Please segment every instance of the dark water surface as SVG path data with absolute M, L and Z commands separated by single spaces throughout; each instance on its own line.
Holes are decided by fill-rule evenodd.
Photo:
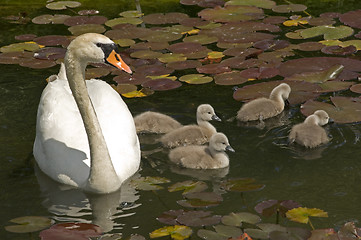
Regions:
M 219 86 L 211 84 L 196 86 L 184 85 L 176 90 L 160 92 L 146 98 L 132 99 L 124 99 L 134 115 L 147 110 L 152 110 L 169 114 L 185 124 L 195 122 L 195 110 L 199 104 L 210 103 L 224 122 L 214 124 L 218 131 L 225 133 L 236 152 L 230 154 L 230 168 L 217 171 L 193 171 L 177 168 L 168 163 L 167 152 L 154 142 L 158 136 L 141 136 L 143 154 L 147 155 L 142 160 L 141 170 L 138 176 L 159 176 L 169 178 L 172 183 L 193 179 L 206 181 L 210 190 L 223 193 L 219 188 L 219 181 L 226 178 L 243 177 L 251 177 L 266 185 L 262 191 L 245 193 L 243 202 L 238 193 L 223 194 L 224 200 L 219 206 L 209 209 L 216 214 L 226 215 L 232 212 L 248 211 L 254 213 L 253 207 L 261 201 L 271 199 L 292 199 L 309 208 L 319 208 L 328 212 L 330 218 L 314 219 L 313 223 L 316 228 L 339 227 L 346 221 L 356 221 L 356 225 L 360 227 L 361 199 L 361 169 L 360 124 L 331 124 L 325 127 L 333 139 L 327 146 L 310 151 L 287 145 L 287 136 L 291 126 L 304 120 L 299 111 L 299 106 L 292 106 L 274 123 L 264 129 L 240 126 L 236 122 L 226 121 L 234 117 L 241 104 L 232 99 L 232 86 Z M 120 192 L 103 196 L 86 196 L 80 191 L 57 185 L 42 175 L 34 166 L 32 155 L 32 148 L 35 132 L 36 110 L 41 93 L 46 84 L 45 77 L 58 72 L 58 66 L 44 70 L 36 70 L 14 65 L 0 65 L 0 213 L 0 239 L 30 239 L 28 235 L 8 233 L 3 228 L 11 218 L 30 215 L 51 217 L 58 221 L 73 221 L 92 222 L 113 233 L 123 233 L 124 237 L 136 232 L 148 237 L 148 233 L 162 226 L 156 219 L 163 211 L 182 208 L 175 202 L 183 198 L 180 193 L 169 193 L 166 189 L 155 192 L 149 191 L 137 191 L 126 184 Z M 64 27 L 58 30 L 53 26 L 28 25 L 16 25 L 0 22 L 0 46 L 14 42 L 14 36 L 25 33 L 35 33 L 39 36 L 49 34 L 68 34 Z M 344 12 L 361 7 L 360 1 L 344 1 L 320 2 L 318 7 L 311 1 L 305 1 L 310 13 L 316 15 L 325 10 Z M 87 1 L 84 6 L 96 7 L 109 19 L 117 17 L 118 12 L 132 8 L 124 0 L 112 8 L 106 5 L 97 6 Z M 161 11 L 184 11 L 188 10 L 173 1 L 168 9 L 162 5 Z M 4 1 L 5 10 L 0 13 L 2 17 L 20 10 Z M 42 14 L 43 8 L 24 6 L 32 17 Z M 145 7 L 146 12 L 155 11 L 156 5 Z M 274 218 L 264 218 L 263 222 L 274 222 Z M 300 226 L 285 220 L 281 224 Z

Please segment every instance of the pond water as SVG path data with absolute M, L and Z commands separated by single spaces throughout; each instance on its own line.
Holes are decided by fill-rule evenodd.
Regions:
M 201 180 L 207 183 L 209 192 L 213 190 L 223 194 L 224 201 L 219 206 L 208 208 L 215 214 L 226 215 L 232 212 L 246 211 L 255 213 L 254 208 L 257 203 L 268 199 L 293 200 L 306 207 L 323 209 L 328 212 L 329 218 L 314 219 L 313 224 L 316 228 L 339 227 L 348 221 L 355 221 L 359 227 L 361 208 L 361 190 L 358 184 L 361 178 L 360 159 L 361 152 L 360 141 L 361 124 L 330 124 L 325 127 L 332 137 L 332 141 L 325 146 L 312 151 L 287 145 L 287 135 L 293 125 L 303 121 L 304 117 L 299 111 L 299 105 L 291 105 L 277 123 L 271 123 L 263 129 L 244 126 L 228 120 L 235 116 L 241 104 L 232 98 L 232 86 L 220 86 L 213 83 L 201 85 L 185 85 L 172 91 L 156 92 L 152 97 L 124 99 L 134 115 L 149 110 L 161 112 L 172 116 L 184 124 L 194 123 L 197 105 L 204 103 L 211 104 L 222 121 L 213 123 L 217 130 L 227 135 L 235 153 L 229 153 L 231 167 L 217 171 L 192 171 L 179 168 L 169 164 L 167 154 L 156 141 L 157 135 L 140 135 L 143 154 L 141 169 L 135 177 L 144 176 L 156 176 L 168 178 L 172 183 L 164 185 L 166 189 L 155 191 L 139 191 L 127 183 L 120 191 L 110 195 L 100 196 L 88 196 L 80 191 L 60 186 L 48 179 L 36 169 L 32 155 L 32 148 L 35 132 L 36 110 L 41 93 L 46 84 L 45 78 L 58 71 L 58 66 L 48 69 L 36 70 L 14 65 L 0 65 L 0 162 L 0 185 L 1 239 L 31 239 L 26 235 L 6 232 L 3 227 L 10 224 L 10 219 L 22 216 L 49 216 L 59 222 L 73 221 L 92 222 L 112 233 L 121 233 L 125 236 L 135 233 L 148 237 L 150 232 L 164 225 L 155 219 L 165 211 L 183 208 L 175 202 L 183 198 L 180 192 L 170 193 L 166 190 L 170 184 L 187 180 Z M 14 36 L 25 33 L 35 33 L 40 36 L 66 30 L 46 28 L 40 25 L 17 25 L 1 22 L 0 46 L 14 42 Z M 242 177 L 250 177 L 266 186 L 261 190 L 242 194 L 234 192 L 225 192 L 218 187 L 221 180 Z M 317 6 L 311 1 L 304 3 L 310 7 L 309 12 L 317 15 L 327 6 L 329 11 L 343 12 L 361 8 L 359 1 L 323 1 Z M 109 18 L 117 17 L 117 13 L 129 9 L 122 0 L 120 5 L 107 10 L 106 6 L 95 6 L 88 2 L 84 3 L 85 7 L 96 7 Z M 172 1 L 169 8 L 162 6 L 161 11 L 186 11 L 187 9 Z M 40 15 L 44 9 L 33 6 L 24 6 L 30 16 Z M 15 6 L 9 5 L 6 11 L 1 11 L 1 16 L 12 14 L 17 11 Z M 286 226 L 303 226 L 283 219 L 282 224 Z M 275 222 L 274 217 L 263 218 L 263 222 Z M 154 4 L 149 7 L 144 6 L 145 11 L 155 11 Z M 37 239 L 37 232 L 32 239 Z M 192 239 L 198 238 L 193 234 Z

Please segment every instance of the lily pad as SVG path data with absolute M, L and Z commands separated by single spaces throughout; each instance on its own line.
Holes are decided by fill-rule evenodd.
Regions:
M 105 33 L 106 36 L 112 39 L 120 39 L 125 38 L 134 39 L 144 37 L 152 33 L 152 30 L 151 30 L 147 28 L 139 28 L 135 26 L 128 24 L 119 24 L 117 25 L 113 26 L 114 30 L 110 30 Z
M 201 66 L 197 68 L 197 70 L 199 73 L 212 74 L 218 74 L 228 72 L 232 71 L 231 70 L 229 67 L 221 64 L 216 63 L 214 64 L 210 64 Z
M 240 72 L 241 77 L 247 79 L 251 80 L 258 79 L 266 79 L 274 77 L 278 75 L 279 73 L 278 69 L 273 67 L 263 67 L 259 68 L 251 68 L 244 70 Z
M 225 6 L 229 5 L 242 5 L 253 6 L 268 9 L 272 9 L 276 4 L 274 1 L 268 0 L 233 0 L 226 2 Z
M 133 92 L 123 93 L 122 95 L 123 97 L 130 98 L 136 98 L 149 96 L 155 93 L 154 92 L 154 91 L 148 88 L 141 88 L 143 89 L 132 91 Z
M 238 226 L 238 227 L 242 226 L 242 223 L 246 223 L 255 224 L 260 222 L 261 220 L 261 218 L 257 215 L 250 213 L 246 212 L 234 213 L 233 212 L 228 215 L 222 217 L 222 223 L 229 226 Z
M 125 17 L 138 17 L 138 18 L 143 16 L 143 13 L 140 12 L 136 10 L 128 10 L 130 11 L 126 11 L 119 13 L 120 16 Z
M 42 231 L 39 235 L 42 240 L 72 239 L 87 240 L 91 237 L 97 237 L 101 236 L 102 232 L 102 231 L 99 226 L 93 224 L 85 223 L 61 223 L 54 225 L 48 229 Z
M 175 225 L 179 223 L 176 220 L 176 218 L 185 212 L 183 209 L 178 209 L 180 210 L 171 210 L 164 212 L 158 217 L 157 218 L 158 221 L 162 223 L 170 225 Z
M 75 8 L 80 6 L 81 4 L 80 2 L 72 1 L 60 1 L 56 2 L 53 2 L 46 4 L 46 8 L 53 10 L 63 10 L 69 8 Z
M 197 234 L 200 238 L 208 240 L 218 240 L 237 239 L 249 239 L 242 233 L 242 229 L 238 228 L 231 226 L 219 225 L 213 226 L 214 230 L 215 228 L 215 232 L 210 230 L 202 229 L 198 230 Z
M 312 26 L 316 26 L 331 25 L 335 24 L 335 20 L 333 18 L 329 17 L 319 17 L 317 18 L 312 18 L 308 20 L 308 23 Z
M 151 42 L 170 42 L 178 40 L 183 37 L 183 34 L 177 33 L 172 33 L 165 31 L 160 30 L 156 31 L 153 31 L 149 34 L 139 39 L 144 40 Z
M 19 35 L 15 36 L 15 39 L 19 41 L 31 41 L 38 36 L 34 34 L 21 34 L 23 35 Z
M 146 50 L 153 50 L 153 51 L 166 49 L 169 45 L 168 42 L 139 42 L 131 46 L 132 49 Z
M 172 239 L 178 240 L 182 240 L 188 238 L 192 233 L 192 229 L 186 226 L 178 225 L 173 225 L 175 226 L 170 226 L 157 229 L 150 233 L 149 236 L 151 238 L 155 238 L 167 236 L 169 235 Z
M 104 26 L 99 24 L 84 24 L 82 25 L 78 25 L 70 27 L 68 29 L 72 34 L 76 36 L 81 35 L 85 33 L 104 33 L 106 30 Z
M 138 73 L 136 72 L 131 75 L 128 75 L 130 74 L 124 72 L 113 78 L 113 82 L 114 81 L 119 84 L 128 84 L 139 85 L 147 81 L 152 80 L 144 74 L 142 73 Z
M 114 28 L 113 27 L 118 25 L 121 24 L 128 24 L 137 25 L 142 23 L 143 21 L 142 19 L 133 17 L 120 17 L 122 18 L 117 18 L 106 21 L 105 24 L 106 26 L 110 27 Z
M 253 44 L 254 47 L 260 49 L 265 50 L 263 51 L 272 50 L 272 51 L 275 50 L 282 49 L 287 47 L 291 44 L 288 41 L 284 40 L 261 40 L 263 41 L 259 41 Z
M 148 65 L 144 65 L 136 68 L 135 72 L 138 72 L 148 76 L 158 76 L 170 74 L 174 72 L 174 69 L 168 68 L 163 64 L 160 64 L 162 65 L 155 63 L 157 64 Z
M 343 71 L 344 67 L 343 65 L 336 64 L 328 69 L 321 71 L 313 72 L 309 72 L 297 73 L 285 78 L 285 80 L 298 81 L 304 81 L 314 83 L 323 83 L 330 80 L 336 79 L 341 72 Z
M 308 101 L 301 106 L 301 113 L 307 116 L 313 114 L 314 111 L 319 110 L 325 110 L 332 119 L 337 123 L 346 123 L 361 122 L 361 98 L 336 97 L 329 97 L 334 105 L 328 103 L 311 100 Z
M 226 180 L 221 182 L 221 185 L 225 190 L 230 191 L 240 192 L 257 191 L 263 189 L 265 186 L 266 185 L 254 183 L 257 181 L 253 178 L 239 178 L 237 179 L 232 179 Z
M 176 62 L 188 60 L 187 59 L 183 54 L 181 54 L 167 53 L 157 58 L 162 62 L 165 63 Z
M 132 84 L 119 84 L 116 86 L 112 85 L 113 88 L 120 94 L 124 94 L 136 91 L 137 90 L 137 86 Z
M 116 39 L 118 40 L 113 40 L 115 43 L 121 47 L 126 47 L 133 46 L 135 43 L 135 41 L 131 39 Z
M 286 212 L 291 209 L 302 206 L 298 203 L 294 201 L 290 200 L 283 200 L 285 201 L 279 200 L 267 200 L 257 204 L 255 207 L 256 212 L 263 215 L 264 216 L 269 217 L 273 215 L 274 214 L 278 213 L 282 216 L 285 217 Z
M 62 48 L 54 47 L 46 47 L 40 49 L 34 53 L 34 58 L 39 59 L 53 60 L 62 59 L 65 57 L 66 49 Z
M 133 52 L 130 56 L 134 58 L 147 59 L 153 59 L 158 58 L 162 56 L 162 53 L 154 51 L 148 50 L 138 50 L 140 51 Z
M 43 36 L 35 38 L 34 40 L 37 44 L 47 46 L 56 46 L 60 45 L 65 47 L 69 45 L 70 41 L 67 37 L 60 35 L 46 35 L 48 36 Z
M 324 26 L 318 26 L 306 29 L 301 31 L 300 33 L 301 37 L 306 38 L 304 39 L 311 38 L 323 35 L 323 36 L 325 40 L 329 40 L 345 38 L 350 36 L 354 33 L 353 29 L 347 26 L 339 26 L 335 27 L 333 26 L 328 25 Z
M 201 66 L 202 65 L 199 61 L 193 60 L 185 60 L 187 61 L 175 62 L 171 62 L 166 64 L 167 68 L 171 68 L 175 70 L 193 69 Z
M 41 46 L 34 42 L 25 42 L 23 43 L 16 43 L 1 47 L 0 50 L 0 51 L 4 53 L 9 52 L 13 52 L 30 51 L 34 51 L 40 49 Z
M 238 85 L 244 83 L 248 81 L 248 79 L 241 76 L 240 72 L 232 71 L 233 72 L 228 72 L 215 75 L 214 78 L 216 84 L 219 85 Z
M 185 75 L 179 78 L 180 81 L 185 82 L 191 84 L 201 84 L 208 83 L 214 80 L 212 79 L 214 78 L 207 76 L 206 76 L 202 74 L 187 74 L 189 75 Z
M 95 68 L 87 68 L 86 70 L 85 77 L 86 75 L 85 79 L 89 79 L 100 78 L 104 76 L 107 76 L 110 72 L 111 71 L 107 68 L 99 67 Z
M 36 17 L 32 19 L 32 22 L 36 24 L 63 24 L 65 20 L 72 16 L 66 15 L 54 14 L 56 15 L 44 14 L 46 15 L 41 15 Z
M 259 8 L 251 6 L 245 6 L 229 5 L 224 7 L 216 6 L 215 8 L 211 8 L 205 9 L 199 12 L 198 15 L 203 19 L 208 20 L 206 21 L 222 22 L 245 21 L 255 20 L 263 18 L 263 12 L 264 11 Z
M 218 41 L 217 37 L 215 37 L 204 35 L 195 35 L 193 36 L 189 36 L 184 38 L 183 41 L 186 42 L 199 43 L 203 45 L 210 44 Z
M 52 220 L 46 217 L 38 216 L 23 216 L 25 217 L 20 217 L 9 220 L 11 221 L 9 222 L 16 223 L 18 224 L 16 225 L 5 226 L 5 230 L 9 232 L 18 233 L 27 233 L 39 231 L 52 225 Z
M 272 9 L 274 12 L 281 13 L 298 12 L 305 11 L 307 8 L 308 7 L 302 4 L 290 4 L 288 5 L 278 5 L 273 7 Z
M 56 65 L 57 65 L 55 61 L 49 60 L 32 59 L 32 60 L 27 61 L 19 63 L 20 66 L 27 67 L 35 69 L 43 69 L 52 67 Z
M 327 212 L 324 212 L 323 210 L 315 208 L 311 208 L 297 207 L 299 208 L 294 208 L 286 212 L 286 217 L 293 221 L 301 223 L 308 223 L 309 221 L 309 217 L 328 217 L 328 216 Z
M 179 182 L 174 184 L 168 187 L 168 191 L 171 192 L 179 191 L 183 191 L 182 194 L 185 194 L 195 192 L 200 192 L 208 188 L 207 184 L 206 183 L 202 181 L 198 181 L 188 180 L 189 181 Z
M 187 211 L 176 217 L 178 218 L 176 220 L 179 224 L 185 225 L 191 227 L 200 227 L 218 224 L 221 220 L 221 216 L 219 215 L 211 215 L 212 212 L 208 211 Z
M 326 46 L 321 49 L 322 52 L 328 54 L 339 55 L 343 56 L 353 54 L 357 52 L 357 48 L 354 46 L 351 45 L 346 47 L 338 46 Z
M 164 13 L 166 14 L 161 13 L 157 13 L 149 14 L 143 17 L 143 21 L 147 24 L 170 24 L 179 23 L 181 20 L 189 18 L 189 16 L 188 15 L 183 13 L 172 12 L 170 13 Z
M 167 78 L 162 78 L 160 79 L 156 79 L 147 81 L 143 83 L 142 82 L 142 87 L 149 88 L 155 91 L 162 91 L 174 89 L 179 87 L 183 85 L 178 81 L 174 81 Z
M 317 42 L 304 42 L 306 43 L 301 43 L 297 45 L 297 49 L 303 51 L 316 51 L 320 50 L 325 46 L 321 43 Z
M 358 93 L 360 93 L 361 95 L 361 84 L 356 84 L 354 85 L 349 89 L 353 92 Z
M 141 177 L 137 179 L 132 180 L 131 183 L 133 185 L 139 190 L 150 191 L 156 190 L 163 189 L 163 187 L 157 185 L 160 184 L 169 183 L 170 181 L 169 179 L 160 177 L 152 177 L 149 176 L 145 177 Z
M 361 11 L 359 8 L 358 10 L 352 11 L 350 11 L 346 13 L 342 14 L 339 16 L 339 20 L 343 23 L 351 27 L 356 28 L 361 28 Z
M 106 17 L 102 16 L 74 16 L 67 18 L 64 22 L 64 23 L 66 26 L 72 26 L 88 24 L 103 24 L 108 20 Z
M 223 200 L 222 196 L 216 193 L 212 192 L 201 192 L 197 193 L 189 193 L 183 196 L 187 199 L 183 200 L 178 200 L 177 203 L 182 206 L 184 207 L 197 208 L 206 208 L 219 205 Z

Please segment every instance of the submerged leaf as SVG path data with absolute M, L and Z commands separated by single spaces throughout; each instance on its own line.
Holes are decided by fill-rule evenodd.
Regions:
M 59 224 L 54 225 L 50 228 L 42 231 L 39 235 L 40 236 L 42 240 L 67 239 L 87 240 L 91 237 L 97 237 L 101 236 L 102 231 L 99 226 L 93 224 L 85 223 L 61 223 Z
M 208 188 L 207 184 L 206 183 L 202 181 L 198 181 L 188 180 L 189 181 L 179 182 L 174 184 L 168 187 L 168 191 L 171 192 L 179 191 L 183 191 L 182 195 L 183 194 L 185 194 L 193 192 L 200 192 Z

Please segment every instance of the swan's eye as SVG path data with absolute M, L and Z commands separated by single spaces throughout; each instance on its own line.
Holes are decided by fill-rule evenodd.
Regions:
M 96 43 L 96 46 L 101 48 L 102 46 L 102 44 L 100 43 Z

